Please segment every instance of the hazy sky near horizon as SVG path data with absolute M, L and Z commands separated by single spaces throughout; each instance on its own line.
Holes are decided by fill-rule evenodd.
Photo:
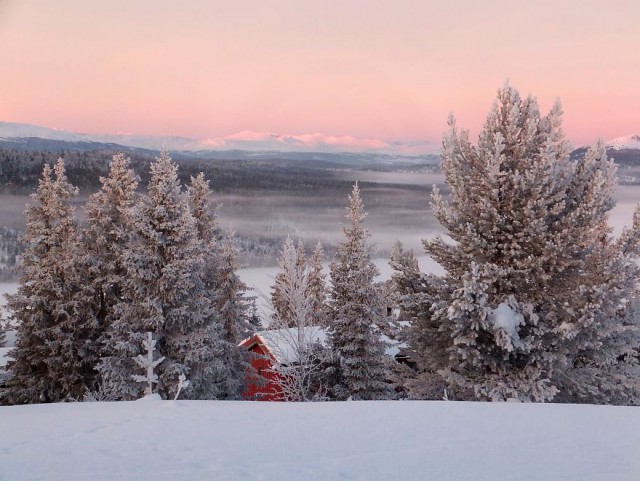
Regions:
M 179 135 L 200 138 L 221 137 L 245 130 L 299 134 L 320 132 L 330 135 L 401 141 L 430 140 L 439 143 L 450 111 L 454 113 L 460 126 L 477 134 L 497 90 L 507 80 L 523 94 L 535 94 L 546 112 L 557 97 L 563 102 L 566 135 L 577 145 L 640 132 L 640 1 L 538 0 L 534 2 L 506 0 L 465 1 L 459 0 L 343 0 L 186 0 L 0 0 L 0 120 L 27 123 L 83 132 Z

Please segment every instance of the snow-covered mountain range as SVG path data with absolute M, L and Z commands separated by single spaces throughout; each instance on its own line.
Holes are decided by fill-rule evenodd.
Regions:
M 608 156 L 614 159 L 617 164 L 622 167 L 635 167 L 640 166 L 640 135 L 630 135 L 615 138 L 605 142 Z M 587 152 L 589 146 L 584 146 L 574 150 L 570 155 L 574 158 L 579 158 Z
M 171 151 L 197 153 L 201 155 L 206 152 L 233 151 L 268 152 L 366 153 L 405 157 L 423 156 L 437 153 L 440 144 L 426 141 L 400 142 L 387 142 L 376 139 L 366 139 L 349 136 L 335 136 L 318 133 L 297 135 L 266 132 L 255 132 L 247 130 L 223 137 L 199 139 L 177 136 L 151 136 L 120 134 L 96 134 L 78 133 L 19 123 L 0 122 L 0 141 L 11 141 L 34 138 L 53 141 L 80 143 L 114 144 L 139 149 L 158 150 L 164 147 Z
M 111 150 L 136 151 L 153 156 L 164 147 L 175 156 L 218 159 L 222 158 L 249 159 L 271 158 L 275 156 L 292 160 L 320 160 L 345 164 L 375 162 L 386 163 L 435 164 L 439 162 L 439 143 L 426 141 L 402 142 L 387 142 L 375 139 L 365 139 L 348 136 L 334 136 L 317 133 L 301 135 L 246 131 L 222 137 L 203 139 L 196 139 L 178 136 L 154 136 L 123 134 L 100 134 L 80 133 L 32 125 L 0 121 L 0 146 L 16 148 L 23 150 Z M 621 165 L 640 165 L 640 135 L 631 135 L 612 139 L 606 143 L 610 155 Z M 580 147 L 571 154 L 576 157 L 583 155 L 588 147 Z

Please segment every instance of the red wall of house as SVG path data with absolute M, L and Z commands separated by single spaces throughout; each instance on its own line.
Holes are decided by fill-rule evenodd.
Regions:
M 254 370 L 248 372 L 246 380 L 247 386 L 243 394 L 243 398 L 250 400 L 269 401 L 283 401 L 282 392 L 279 385 L 275 381 L 279 375 L 271 370 L 273 366 L 270 355 L 264 346 L 258 342 L 256 342 L 256 338 L 252 338 L 241 345 L 246 346 L 251 346 L 249 350 L 251 354 L 251 364 Z

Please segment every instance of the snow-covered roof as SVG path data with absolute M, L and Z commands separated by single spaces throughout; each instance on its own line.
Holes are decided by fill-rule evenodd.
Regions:
M 300 346 L 309 346 L 317 343 L 323 346 L 327 347 L 327 334 L 325 330 L 317 326 L 302 329 L 302 335 L 299 340 L 299 332 L 297 328 L 289 328 L 259 331 L 256 335 L 260 343 L 266 347 L 278 363 L 286 364 L 290 364 L 298 362 L 298 351 Z
M 303 329 L 302 339 L 298 339 L 298 328 L 290 328 L 271 330 L 264 330 L 254 334 L 258 341 L 267 348 L 270 354 L 275 358 L 276 362 L 283 364 L 292 364 L 298 362 L 298 346 L 303 345 L 310 345 L 317 343 L 327 348 L 328 344 L 328 334 L 324 328 L 316 326 Z M 392 340 L 384 335 L 379 336 L 385 345 L 385 354 L 392 357 L 398 354 L 402 345 L 397 341 Z M 244 344 L 252 338 L 247 338 L 239 344 Z

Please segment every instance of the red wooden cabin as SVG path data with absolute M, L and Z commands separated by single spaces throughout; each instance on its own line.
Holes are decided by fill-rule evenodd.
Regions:
M 239 345 L 249 350 L 251 355 L 251 363 L 254 369 L 247 376 L 247 387 L 242 395 L 246 399 L 251 399 L 267 401 L 283 401 L 282 382 L 281 374 L 274 371 L 275 366 L 292 366 L 300 363 L 298 351 L 299 346 L 311 346 L 315 344 L 326 345 L 327 334 L 321 327 L 311 326 L 300 331 L 296 328 L 287 328 L 261 331 L 242 341 Z
M 248 349 L 251 354 L 251 364 L 255 371 L 247 374 L 247 386 L 242 397 L 248 400 L 273 401 L 283 401 L 280 385 L 275 381 L 279 375 L 271 369 L 278 361 L 274 355 L 267 346 L 267 344 L 260 334 L 256 334 L 242 341 L 239 345 Z
M 261 331 L 242 341 L 239 346 L 246 348 L 251 353 L 251 364 L 254 369 L 247 373 L 246 388 L 242 398 L 249 400 L 272 401 L 284 401 L 284 396 L 282 391 L 280 374 L 274 371 L 274 367 L 279 365 L 288 366 L 294 365 L 299 362 L 296 347 L 302 345 L 311 345 L 315 343 L 327 346 L 327 334 L 324 329 L 317 327 L 310 327 L 305 330 L 303 335 L 295 328 Z M 386 354 L 400 362 L 406 362 L 400 352 L 400 344 L 396 341 L 391 341 L 388 337 L 381 334 L 381 339 L 386 345 Z M 298 338 L 300 334 L 304 338 Z

